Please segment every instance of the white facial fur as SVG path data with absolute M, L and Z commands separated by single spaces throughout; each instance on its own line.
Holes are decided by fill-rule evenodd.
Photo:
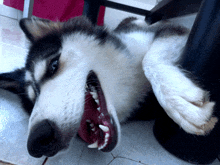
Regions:
M 33 102 L 35 98 L 35 94 L 32 84 L 29 84 L 26 88 L 27 92 L 26 90 L 28 96 L 31 100 Z M 25 81 L 28 83 L 33 82 L 33 79 L 30 71 L 26 71 L 25 76 Z
M 90 70 L 93 70 L 97 75 L 104 93 L 107 104 L 107 108 L 109 112 L 114 118 L 119 129 L 119 121 L 124 121 L 129 116 L 131 111 L 139 104 L 136 103 L 144 98 L 144 97 L 150 89 L 148 82 L 145 77 L 141 67 L 141 62 L 137 65 L 133 56 L 126 58 L 129 52 L 115 49 L 114 43 L 108 42 L 103 45 L 99 45 L 99 42 L 92 36 L 88 36 L 81 34 L 73 34 L 63 39 L 60 61 L 60 68 L 54 77 L 46 81 L 40 88 L 40 93 L 39 97 L 36 101 L 29 123 L 29 129 L 35 124 L 40 121 L 46 119 L 54 121 L 65 136 L 68 132 L 74 134 L 77 130 L 84 110 L 85 90 L 86 79 Z M 39 61 L 40 63 L 35 65 L 35 78 L 39 81 L 46 70 L 45 65 L 47 63 Z M 36 72 L 36 68 L 40 69 Z
M 37 82 L 39 82 L 42 78 L 46 71 L 46 61 L 43 60 L 43 61 L 36 62 L 34 72 L 34 77 Z

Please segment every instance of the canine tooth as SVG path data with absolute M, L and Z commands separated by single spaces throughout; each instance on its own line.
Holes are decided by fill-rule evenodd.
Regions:
M 99 106 L 99 100 L 97 99 L 95 99 L 95 101 Z
M 90 92 L 90 93 L 94 99 L 98 99 L 98 96 L 96 92 Z
M 94 124 L 92 123 L 89 125 L 92 127 L 94 127 Z
M 88 148 L 98 148 L 98 141 L 97 141 L 92 144 L 88 145 Z
M 107 144 L 107 143 L 106 141 L 103 145 L 98 148 L 98 150 L 100 150 L 104 148 Z
M 109 130 L 109 128 L 108 127 L 103 125 L 99 125 L 99 128 L 103 130 L 104 132 L 108 132 Z
M 105 135 L 105 139 L 107 139 L 109 137 L 109 133 L 106 133 Z
M 91 120 L 86 120 L 86 122 L 91 123 Z
M 97 110 L 100 111 L 100 107 L 98 107 Z
M 95 128 L 92 128 L 94 129 L 90 129 L 93 131 L 95 131 Z

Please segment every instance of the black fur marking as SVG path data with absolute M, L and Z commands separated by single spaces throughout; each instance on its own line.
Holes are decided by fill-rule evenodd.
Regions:
M 134 17 L 131 17 L 124 19 L 116 28 L 114 31 L 115 33 L 119 33 L 124 32 L 122 33 L 127 33 L 135 31 L 140 31 L 151 32 L 155 33 L 155 39 L 157 38 L 173 36 L 174 35 L 179 35 L 179 36 L 183 35 L 187 35 L 189 32 L 190 31 L 186 28 L 179 25 L 170 24 L 170 22 L 168 25 L 168 21 L 163 21 L 163 23 L 160 23 L 160 26 L 156 25 L 158 24 L 151 25 L 144 27 L 139 26 L 134 23 L 133 22 L 138 19 Z M 146 24 L 147 26 L 147 23 Z
M 31 112 L 33 108 L 33 103 L 27 95 L 25 88 L 27 84 L 26 84 L 24 79 L 25 75 L 25 71 L 24 68 L 22 69 L 16 70 L 13 72 L 6 73 L 0 74 L 0 88 L 7 90 L 13 93 L 18 95 L 21 100 L 21 102 L 24 108 L 28 114 L 31 114 Z
M 105 43 L 110 41 L 116 48 L 117 49 L 125 49 L 126 47 L 115 35 L 111 34 L 106 30 L 102 29 L 104 28 L 98 27 L 97 27 L 95 32 L 96 40 L 98 40 L 100 44 L 100 45 L 104 45 Z
M 155 38 L 167 37 L 175 35 L 181 36 L 186 35 L 190 32 L 189 31 L 187 28 L 177 25 L 173 25 L 173 26 L 168 24 L 164 24 L 164 26 L 159 26 L 157 30 L 156 31 Z
M 62 46 L 61 45 L 62 40 L 60 35 L 58 34 L 50 34 L 34 43 L 31 47 L 26 61 L 26 69 L 32 71 L 30 72 L 34 72 L 34 65 L 33 61 L 44 60 L 58 53 Z
M 69 35 L 70 33 L 72 34 L 77 32 L 85 34 L 89 36 L 94 36 L 96 40 L 98 40 L 101 45 L 106 43 L 106 41 L 110 41 L 117 47 L 115 48 L 120 48 L 124 49 L 125 47 L 124 45 L 118 38 L 111 34 L 105 29 L 103 27 L 95 26 L 85 17 L 83 16 L 81 17 L 76 17 L 64 23 L 62 30 L 63 35 Z
M 51 60 L 50 58 L 47 63 L 47 64 L 46 68 L 47 66 L 46 72 L 40 81 L 39 84 L 43 84 L 46 80 L 51 79 L 54 77 L 55 74 L 56 76 L 56 72 L 60 69 L 59 68 L 60 63 L 59 62 L 60 54 L 55 55 Z M 55 61 L 53 60 L 58 60 L 57 66 L 58 65 L 56 69 L 52 74 L 49 67 L 49 66 L 52 61 Z
M 7 90 L 13 93 L 18 94 L 23 92 L 24 84 L 25 86 L 24 79 L 24 69 L 18 69 L 13 72 L 0 74 L 0 79 L 1 85 L 0 83 L 0 88 Z
M 72 33 L 77 32 L 83 33 L 89 35 L 93 35 L 95 31 L 95 26 L 91 23 L 89 19 L 83 16 L 79 17 L 76 17 L 72 19 L 69 20 L 63 24 L 62 29 L 62 33 L 64 34 L 68 34 Z
M 19 95 L 19 96 L 21 100 L 22 105 L 27 113 L 28 113 L 30 116 L 33 109 L 34 105 L 34 104 L 28 97 L 26 94 L 21 95 L 23 94 Z
M 87 17 L 81 16 L 80 17 L 76 17 L 67 21 L 68 22 L 60 23 L 58 21 L 59 26 L 55 26 L 54 22 L 50 24 L 48 20 L 37 20 L 23 19 L 20 21 L 20 25 L 22 29 L 28 38 L 28 39 L 32 41 L 32 45 L 30 49 L 26 65 L 27 70 L 29 70 L 33 72 L 33 66 L 32 61 L 36 61 L 36 59 L 45 58 L 47 58 L 52 55 L 57 53 L 61 48 L 62 38 L 71 34 L 78 33 L 84 34 L 88 36 L 94 36 L 97 41 L 101 44 L 105 44 L 107 40 L 108 41 L 112 42 L 115 46 L 116 48 L 120 48 L 124 49 L 125 47 L 123 43 L 115 36 L 111 34 L 105 29 L 102 27 L 94 26 Z M 33 30 L 31 26 L 43 26 L 41 25 L 45 23 L 47 26 L 41 27 L 43 28 L 39 27 L 40 30 L 46 28 L 47 33 L 40 32 L 38 33 L 40 34 L 42 33 L 42 37 L 37 36 L 37 40 L 32 34 L 34 32 L 30 32 L 29 30 Z M 31 22 L 35 20 L 35 23 Z M 39 23 L 39 22 L 43 22 L 44 23 Z M 34 27 L 37 29 L 39 28 Z
M 134 17 L 130 17 L 125 19 L 114 29 L 114 32 L 118 33 L 125 32 L 123 33 L 128 33 L 133 31 L 137 31 L 139 30 L 143 31 L 143 28 L 138 26 L 132 22 L 138 19 Z

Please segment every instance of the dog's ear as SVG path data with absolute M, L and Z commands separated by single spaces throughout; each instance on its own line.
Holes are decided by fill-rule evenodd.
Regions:
M 6 90 L 7 90 L 13 93 L 18 95 L 21 100 L 21 102 L 24 108 L 29 115 L 31 114 L 34 105 L 34 101 L 31 100 L 26 93 L 25 86 L 26 85 L 25 80 L 25 69 L 23 68 L 24 69 L 19 69 L 12 72 L 4 73 L 0 74 L 0 88 Z
M 25 18 L 20 20 L 20 26 L 23 31 L 28 39 L 32 42 L 34 42 L 48 34 L 52 32 L 52 31 L 59 32 L 59 31 L 62 27 L 63 23 L 59 22 L 54 22 L 49 20 L 43 19 L 31 19 Z
M 12 72 L 4 73 L 0 74 L 0 88 L 4 89 L 16 94 L 24 93 L 24 86 L 25 84 L 24 79 L 25 73 L 24 69 L 20 69 L 16 70 Z

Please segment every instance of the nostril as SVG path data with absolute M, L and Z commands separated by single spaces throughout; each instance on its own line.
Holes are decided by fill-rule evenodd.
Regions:
M 34 125 L 29 134 L 27 146 L 29 154 L 34 157 L 40 157 L 44 155 L 47 156 L 52 156 L 56 154 L 61 148 L 60 149 L 61 144 L 60 139 L 61 139 L 59 135 L 58 130 L 56 127 L 55 123 L 49 120 L 44 120 L 39 123 L 35 125 Z

